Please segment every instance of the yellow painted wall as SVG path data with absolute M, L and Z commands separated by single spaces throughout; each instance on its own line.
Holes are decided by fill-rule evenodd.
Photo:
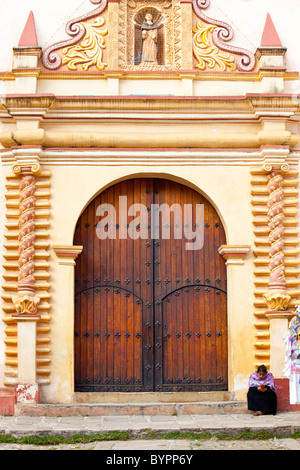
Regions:
M 213 204 L 221 216 L 227 236 L 227 244 L 249 245 L 253 247 L 253 236 L 250 201 L 250 178 L 249 167 L 233 166 L 225 170 L 224 166 L 213 167 L 209 166 L 195 166 L 133 167 L 120 166 L 116 167 L 84 166 L 46 166 L 51 172 L 51 230 L 50 245 L 72 245 L 76 222 L 81 213 L 94 196 L 110 185 L 125 178 L 149 175 L 172 179 L 192 187 L 206 196 Z M 74 266 L 60 265 L 53 249 L 50 247 L 51 301 L 51 384 L 42 386 L 42 400 L 46 402 L 73 402 L 73 369 L 74 365 L 73 348 L 73 284 Z M 254 337 L 253 314 L 253 256 L 250 252 L 243 265 L 228 267 L 228 325 L 229 347 L 229 389 L 236 392 L 237 398 L 245 399 L 245 386 L 247 375 L 253 370 L 253 347 Z

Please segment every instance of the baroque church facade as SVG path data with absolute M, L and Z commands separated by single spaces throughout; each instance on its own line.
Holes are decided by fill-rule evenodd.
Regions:
M 276 378 L 280 407 L 288 393 L 288 380 L 284 377 L 285 353 L 284 337 L 299 301 L 300 270 L 298 216 L 299 100 L 299 75 L 277 30 L 270 12 L 256 12 L 249 22 L 260 18 L 262 26 L 258 43 L 237 44 L 235 27 L 214 0 L 86 0 L 65 22 L 56 42 L 39 36 L 43 28 L 34 9 L 27 11 L 18 39 L 11 51 L 11 67 L 0 71 L 1 96 L 0 111 L 1 204 L 0 231 L 1 276 L 0 379 L 2 409 L 8 396 L 17 404 L 72 404 L 86 401 L 100 403 L 119 393 L 133 401 L 141 394 L 159 400 L 246 400 L 249 373 L 264 363 Z

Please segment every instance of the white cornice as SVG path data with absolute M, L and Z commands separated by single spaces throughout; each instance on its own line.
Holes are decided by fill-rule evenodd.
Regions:
M 190 150 L 186 149 L 182 150 L 171 149 L 167 150 L 159 149 L 154 150 L 134 149 L 121 150 L 105 149 L 94 149 L 45 149 L 40 152 L 39 159 L 41 165 L 70 166 L 117 166 L 121 165 L 128 166 L 235 166 L 252 166 L 263 165 L 266 160 L 266 148 L 254 151 L 236 150 Z M 15 153 L 11 150 L 0 150 L 0 156 L 3 166 L 10 165 L 15 162 Z M 284 151 L 284 161 L 290 165 L 297 165 L 300 158 L 300 152 L 294 152 L 287 155 Z M 281 156 L 281 149 L 271 149 L 269 155 L 273 157 Z

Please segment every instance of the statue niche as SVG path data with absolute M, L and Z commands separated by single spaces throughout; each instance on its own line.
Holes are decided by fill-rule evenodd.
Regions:
M 164 27 L 162 14 L 154 8 L 146 8 L 137 12 L 134 18 L 134 57 L 132 61 L 135 65 L 139 65 L 142 67 L 151 67 L 157 65 L 164 65 L 165 61 L 164 52 Z

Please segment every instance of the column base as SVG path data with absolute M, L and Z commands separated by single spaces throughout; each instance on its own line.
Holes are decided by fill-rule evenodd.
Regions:
M 18 383 L 16 386 L 15 390 L 16 398 L 16 403 L 19 404 L 37 404 L 39 403 L 40 395 L 40 388 L 38 384 L 36 383 Z
M 291 317 L 293 316 L 294 312 L 290 310 L 279 311 L 271 310 L 266 311 L 266 316 L 270 322 L 270 367 L 269 369 L 273 376 L 278 378 L 283 377 L 283 372 L 285 365 L 286 350 L 286 346 L 284 340 L 285 335 L 288 330 L 288 324 Z
M 277 391 L 277 411 L 281 412 L 292 411 L 300 411 L 300 404 L 290 404 L 289 382 L 289 378 L 274 378 Z

